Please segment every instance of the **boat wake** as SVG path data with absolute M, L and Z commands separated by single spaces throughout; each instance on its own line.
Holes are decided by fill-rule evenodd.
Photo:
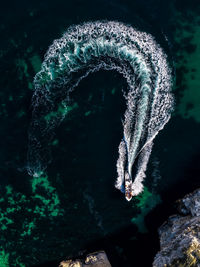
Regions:
M 150 34 L 136 30 L 131 27 L 119 22 L 104 22 L 98 21 L 70 27 L 60 39 L 54 41 L 47 52 L 40 72 L 36 74 L 34 81 L 35 89 L 32 102 L 33 109 L 33 113 L 29 136 L 28 167 L 29 174 L 37 176 L 45 169 L 51 158 L 50 155 L 49 144 L 52 139 L 55 129 L 62 121 L 66 115 L 70 98 L 70 94 L 86 76 L 101 69 L 108 70 L 115 70 L 123 75 L 127 82 L 128 90 L 124 95 L 127 108 L 124 115 L 123 124 L 123 136 L 119 146 L 119 157 L 116 164 L 118 175 L 115 186 L 125 193 L 126 199 L 130 200 L 134 195 L 138 195 L 143 189 L 143 182 L 154 139 L 158 133 L 170 119 L 170 115 L 173 108 L 173 97 L 171 93 L 171 71 L 168 65 L 166 55 L 162 49 Z

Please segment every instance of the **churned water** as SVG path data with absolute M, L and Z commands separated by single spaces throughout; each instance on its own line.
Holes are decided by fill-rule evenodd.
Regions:
M 200 4 L 196 1 L 163 1 L 159 0 L 125 1 L 20 1 L 4 4 L 0 10 L 1 18 L 0 31 L 1 35 L 0 54 L 1 63 L 0 90 L 0 119 L 1 123 L 0 154 L 0 266 L 57 266 L 60 260 L 70 257 L 81 257 L 85 254 L 100 249 L 106 250 L 112 266 L 151 266 L 152 260 L 159 247 L 157 229 L 174 211 L 174 201 L 200 186 L 199 172 L 200 148 L 200 70 L 199 66 L 200 54 Z M 114 71 L 101 70 L 86 77 L 71 94 L 71 99 L 68 108 L 64 106 L 59 107 L 60 114 L 65 114 L 65 118 L 55 130 L 55 134 L 46 145 L 51 147 L 51 162 L 44 173 L 34 176 L 29 175 L 27 169 L 28 138 L 33 108 L 31 100 L 34 89 L 33 81 L 35 74 L 39 72 L 47 49 L 55 39 L 60 38 L 70 25 L 96 20 L 113 20 L 127 23 L 137 30 L 151 34 L 164 50 L 167 55 L 173 79 L 173 91 L 175 98 L 175 109 L 170 120 L 163 130 L 156 136 L 144 182 L 144 191 L 129 202 L 125 200 L 123 195 L 114 186 L 117 175 L 116 164 L 118 157 L 118 146 L 123 134 L 122 122 L 126 108 L 122 92 L 127 90 L 127 83 L 121 74 Z M 54 118 L 55 113 L 48 113 L 46 120 Z

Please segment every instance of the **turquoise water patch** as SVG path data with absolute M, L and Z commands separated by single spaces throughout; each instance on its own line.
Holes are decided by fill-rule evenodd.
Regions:
M 29 58 L 30 61 L 35 73 L 39 72 L 40 71 L 42 62 L 38 54 L 35 54 Z
M 140 233 L 144 233 L 148 232 L 148 231 L 146 227 L 145 222 L 144 220 L 146 215 L 154 208 L 159 204 L 161 203 L 161 199 L 160 195 L 150 192 L 147 187 L 144 187 L 144 191 L 140 195 L 135 197 L 133 204 L 134 202 L 133 208 L 136 207 L 140 210 L 139 214 L 135 217 L 131 219 L 131 222 L 137 225 L 138 229 Z
M 38 230 L 39 224 L 44 220 L 53 220 L 63 215 L 63 211 L 60 207 L 60 201 L 57 193 L 55 188 L 50 183 L 47 176 L 41 176 L 37 177 L 33 177 L 31 184 L 31 188 L 32 194 L 28 196 L 14 190 L 12 186 L 9 185 L 5 187 L 4 197 L 0 199 L 1 208 L 0 209 L 0 218 L 1 240 L 7 240 L 6 245 L 6 248 L 0 246 L 1 253 L 0 254 L 0 267 L 13 266 L 25 266 L 26 258 L 22 257 L 23 253 L 21 250 L 25 249 L 24 248 L 24 241 L 25 243 L 28 237 L 36 242 L 44 238 Z M 17 249 L 12 249 L 13 244 L 11 240 L 17 237 L 18 241 L 18 245 Z M 9 233 L 9 241 L 7 238 L 7 233 Z M 17 233 L 15 230 L 17 224 Z M 9 253 L 5 251 L 9 250 Z
M 181 115 L 183 118 L 187 119 L 191 118 L 200 123 L 200 74 L 200 24 L 199 26 L 200 19 L 200 15 L 199 17 L 195 14 L 189 13 L 192 19 L 188 21 L 187 17 L 182 16 L 182 12 L 176 12 L 173 21 L 177 26 L 174 34 L 177 51 L 177 56 L 176 67 L 178 72 L 181 72 L 181 76 L 178 84 L 180 93 L 180 98 L 176 110 L 177 114 Z

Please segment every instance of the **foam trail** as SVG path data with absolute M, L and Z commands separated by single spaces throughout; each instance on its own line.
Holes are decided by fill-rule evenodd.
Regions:
M 115 186 L 123 192 L 125 191 L 126 200 L 130 200 L 135 195 L 139 194 L 144 189 L 142 184 L 155 137 L 168 121 L 173 107 L 173 97 L 171 93 L 171 72 L 167 62 L 167 58 L 164 52 L 151 35 L 134 29 L 131 27 L 118 22 L 104 22 L 98 21 L 70 27 L 66 32 L 61 39 L 55 40 L 46 53 L 44 61 L 40 72 L 36 74 L 34 81 L 35 89 L 32 102 L 33 108 L 33 114 L 29 137 L 28 168 L 30 174 L 36 176 L 45 169 L 51 158 L 49 154 L 49 143 L 53 136 L 55 127 L 57 127 L 65 117 L 65 113 L 61 112 L 60 106 L 66 106 L 70 98 L 70 93 L 80 82 L 83 78 L 100 69 L 111 70 L 115 70 L 122 74 L 126 80 L 128 85 L 128 90 L 125 96 L 127 108 L 124 115 L 123 126 L 123 137 L 119 145 L 119 157 L 117 163 L 117 171 L 118 175 Z M 51 119 L 47 119 L 47 114 L 52 114 Z M 135 174 L 133 178 L 133 170 Z

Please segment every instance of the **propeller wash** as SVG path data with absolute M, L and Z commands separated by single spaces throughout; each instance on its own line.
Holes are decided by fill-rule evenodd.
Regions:
M 145 177 L 145 173 L 151 152 L 154 139 L 158 133 L 170 119 L 170 115 L 173 109 L 173 96 L 171 92 L 172 82 L 171 71 L 168 65 L 166 55 L 161 47 L 156 42 L 150 34 L 136 30 L 131 27 L 119 22 L 109 21 L 111 22 L 97 21 L 69 27 L 61 39 L 55 40 L 46 53 L 45 58 L 42 64 L 41 71 L 37 73 L 34 79 L 35 90 L 33 96 L 32 102 L 33 112 L 29 135 L 28 170 L 30 175 L 37 176 L 45 169 L 50 160 L 50 153 L 49 144 L 53 137 L 55 128 L 60 124 L 66 115 L 70 97 L 70 93 L 78 85 L 80 81 L 91 73 L 101 69 L 108 70 L 115 70 L 124 76 L 127 82 L 128 88 L 127 93 L 124 95 L 127 108 L 124 115 L 123 124 L 123 136 L 118 148 L 119 152 L 119 157 L 116 164 L 118 176 L 115 185 L 118 189 L 125 193 L 126 199 L 129 200 L 134 196 L 139 194 L 143 189 L 142 183 Z M 135 174 L 133 178 L 133 166 Z

